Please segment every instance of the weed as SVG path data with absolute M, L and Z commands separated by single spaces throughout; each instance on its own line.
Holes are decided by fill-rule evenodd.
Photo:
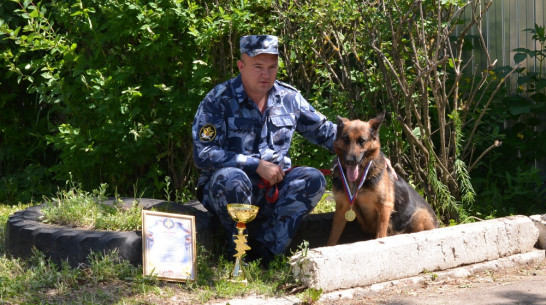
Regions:
M 22 210 L 27 208 L 31 205 L 30 204 L 26 204 L 26 205 L 20 203 L 17 205 L 12 206 L 4 205 L 0 204 L 0 255 L 6 252 L 4 240 L 5 240 L 5 228 L 4 224 L 8 221 L 9 215 L 19 210 Z
M 112 207 L 101 203 L 106 199 L 105 192 L 106 194 L 107 184 L 101 184 L 100 188 L 89 192 L 84 191 L 78 186 L 73 185 L 67 190 L 59 190 L 55 198 L 45 198 L 45 204 L 42 210 L 44 217 L 43 222 L 48 223 L 53 223 L 70 227 L 79 227 L 88 229 L 107 230 L 137 230 L 141 228 L 141 210 L 136 201 L 132 206 L 126 209 L 117 199 Z
M 85 270 L 87 280 L 95 284 L 106 281 L 111 281 L 119 279 L 136 279 L 141 273 L 138 269 L 130 264 L 127 260 L 123 260 L 119 258 L 117 251 L 112 251 L 108 253 L 91 253 L 88 258 L 90 265 Z
M 322 294 L 322 289 L 316 290 L 318 289 L 309 288 L 299 296 L 302 298 L 302 304 L 309 305 L 316 304 Z

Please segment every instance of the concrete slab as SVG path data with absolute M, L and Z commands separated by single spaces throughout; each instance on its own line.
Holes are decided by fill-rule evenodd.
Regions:
M 305 286 L 326 291 L 366 286 L 371 284 L 415 276 L 424 271 L 438 271 L 475 263 L 483 262 L 533 250 L 540 232 L 528 216 L 512 216 L 411 234 L 405 234 L 357 243 L 311 249 L 304 253 L 298 252 L 290 259 L 294 277 L 302 282 Z
M 538 228 L 539 232 L 538 246 L 542 249 L 546 249 L 546 214 L 542 214 L 544 215 L 536 215 L 530 216 L 531 219 L 534 223 L 537 228 Z

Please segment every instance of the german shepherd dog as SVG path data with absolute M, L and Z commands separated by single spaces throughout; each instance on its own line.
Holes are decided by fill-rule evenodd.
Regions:
M 403 233 L 409 233 L 438 228 L 438 221 L 435 213 L 429 204 L 406 182 L 399 176 L 397 180 L 386 166 L 385 156 L 381 150 L 379 138 L 379 128 L 385 117 L 384 111 L 376 117 L 366 122 L 359 120 L 349 120 L 338 116 L 338 128 L 334 146 L 335 152 L 338 157 L 338 163 L 334 170 L 333 179 L 333 189 L 336 205 L 331 231 L 327 245 L 331 246 L 337 244 L 348 220 L 356 218 L 364 231 L 373 234 L 378 238 Z M 351 200 L 350 195 L 354 199 L 352 204 Z

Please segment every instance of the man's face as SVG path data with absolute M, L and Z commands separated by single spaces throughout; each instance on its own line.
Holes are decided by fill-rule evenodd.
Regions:
M 273 86 L 276 79 L 278 68 L 278 55 L 272 54 L 261 54 L 251 57 L 244 53 L 241 58 L 237 63 L 237 65 L 241 74 L 242 80 L 245 90 L 249 96 L 252 96 L 266 94 Z

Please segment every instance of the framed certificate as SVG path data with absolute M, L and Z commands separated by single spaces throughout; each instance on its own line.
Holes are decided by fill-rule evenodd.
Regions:
M 143 274 L 157 276 L 157 278 L 172 281 L 178 281 L 195 280 L 196 276 L 196 249 L 195 216 L 142 210 L 142 230 Z

